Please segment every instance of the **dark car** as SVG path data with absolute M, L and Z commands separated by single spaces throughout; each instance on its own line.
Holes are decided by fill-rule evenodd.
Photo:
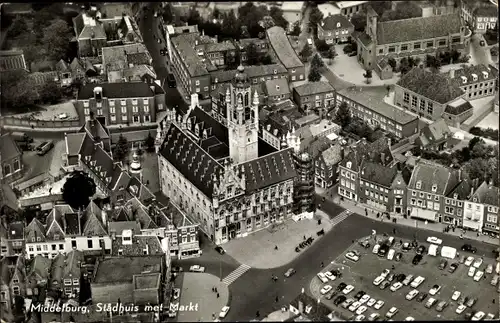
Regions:
M 472 246 L 473 245 L 468 244 L 464 244 L 461 248 L 462 251 L 465 251 L 470 252 L 474 254 L 477 252 L 477 248 Z
M 441 270 L 444 270 L 446 267 L 448 263 L 448 261 L 444 259 L 443 258 L 440 262 L 439 266 L 437 267 Z
M 436 311 L 441 312 L 450 304 L 446 301 L 442 301 L 439 303 L 438 304 L 436 308 Z
M 167 80 L 168 86 L 171 88 L 175 88 L 176 86 L 176 81 L 174 76 L 171 72 L 169 75 L 168 73 Z
M 338 292 L 336 291 L 334 291 L 330 293 L 325 297 L 327 300 L 331 300 L 332 298 L 338 294 Z
M 402 282 L 406 279 L 406 275 L 401 273 L 401 274 L 396 275 L 396 281 L 401 282 Z
M 460 265 L 457 263 L 452 263 L 450 266 L 449 270 L 447 270 L 451 273 L 454 273 L 458 267 Z
M 362 240 L 364 241 L 360 241 L 359 244 L 366 249 L 370 248 L 371 245 L 370 244 L 367 240 Z
M 359 291 L 354 297 L 354 299 L 359 300 L 367 293 L 363 291 Z
M 409 242 L 405 242 L 404 244 L 403 242 L 402 249 L 400 249 L 404 252 L 409 252 L 407 251 L 411 250 L 411 244 Z
M 400 260 L 401 262 L 402 257 L 402 253 L 400 252 L 398 252 L 395 256 L 395 260 L 399 262 Z
M 216 246 L 215 249 L 218 253 L 222 255 L 223 254 L 225 254 L 225 250 L 220 246 Z
M 426 293 L 421 293 L 421 294 L 417 296 L 416 301 L 418 302 L 422 302 L 427 298 L 428 294 Z
M 335 269 L 334 269 L 330 271 L 331 273 L 332 274 L 337 277 L 341 276 L 341 272 L 339 270 Z
M 390 282 L 386 280 L 387 281 L 383 281 L 380 286 L 379 288 L 383 290 L 387 288 L 390 284 Z
M 412 263 L 414 265 L 418 265 L 422 259 L 423 257 L 422 255 L 418 254 L 413 258 Z
M 333 303 L 337 306 L 344 302 L 347 298 L 345 297 L 347 296 L 341 295 L 336 298 L 335 299 Z
M 471 310 L 467 310 L 464 315 L 465 319 L 467 320 L 471 320 L 471 318 L 475 315 L 475 311 Z
M 342 282 L 337 286 L 336 290 L 338 291 L 342 291 L 346 286 L 347 288 L 347 284 Z
M 421 245 L 417 248 L 416 254 L 417 252 L 417 255 L 422 255 L 424 254 L 426 250 L 425 246 Z
M 385 257 L 389 249 L 389 246 L 385 244 L 384 244 L 379 248 L 378 255 L 380 257 Z
M 465 305 L 470 308 L 476 303 L 477 299 L 473 297 L 472 297 L 470 298 L 469 298 L 467 302 L 466 301 Z
M 171 272 L 174 273 L 183 272 L 183 268 L 181 267 L 175 266 L 177 267 L 172 267 Z
M 395 278 L 395 274 L 390 274 L 387 278 L 387 279 L 389 282 L 393 282 Z

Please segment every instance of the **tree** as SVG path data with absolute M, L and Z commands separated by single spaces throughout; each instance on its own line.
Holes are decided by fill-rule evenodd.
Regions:
M 363 75 L 365 77 L 367 85 L 368 84 L 371 82 L 372 74 L 372 70 L 368 69 L 367 69 Z
M 50 80 L 41 86 L 38 92 L 40 97 L 40 100 L 44 103 L 54 104 L 59 102 L 62 98 L 62 90 L 59 84 L 58 84 L 54 81 Z
M 64 201 L 76 210 L 82 209 L 86 207 L 90 201 L 90 199 L 96 192 L 96 186 L 94 180 L 85 173 L 81 171 L 73 171 L 69 177 L 64 184 L 62 190 L 62 196 Z
M 238 47 L 234 53 L 234 54 L 227 52 L 226 51 L 225 58 L 226 66 L 226 70 L 233 70 L 237 68 L 241 62 L 241 53 Z
M 303 61 L 308 61 L 308 60 L 312 54 L 312 50 L 309 45 L 307 42 L 299 54 L 302 58 Z
M 317 34 L 317 26 L 323 19 L 323 13 L 319 10 L 320 9 L 316 6 L 311 9 L 311 10 L 309 18 L 309 23 L 312 30 L 315 35 Z
M 72 32 L 66 22 L 60 19 L 56 19 L 47 27 L 43 31 L 44 34 L 43 39 L 43 44 L 45 44 L 47 52 L 47 55 L 50 60 L 58 61 L 61 59 L 66 59 L 66 56 L 70 48 L 70 43 L 72 36 Z
M 300 36 L 301 30 L 300 24 L 298 22 L 294 24 L 293 27 L 292 31 L 290 33 L 291 36 Z
M 438 71 L 439 70 L 441 66 L 441 62 L 437 57 L 429 55 L 427 55 L 426 58 L 426 66 L 435 70 L 436 71 Z
M 419 5 L 414 2 L 406 1 L 402 2 L 397 2 L 395 10 L 388 10 L 383 13 L 381 17 L 381 21 L 389 21 L 406 19 L 418 17 L 422 17 L 422 9 Z
M 344 128 L 349 124 L 351 123 L 352 119 L 349 107 L 345 101 L 343 101 L 339 106 L 339 107 L 336 113 L 336 121 Z
M 129 150 L 128 141 L 121 133 L 118 140 L 118 141 L 113 152 L 113 157 L 118 161 L 122 161 L 128 156 Z
M 212 15 L 213 19 L 217 19 L 217 20 L 222 17 L 220 10 L 216 7 L 215 7 L 212 13 Z
M 328 51 L 331 46 L 327 44 L 325 40 L 321 39 L 317 39 L 315 42 L 316 49 L 320 52 L 323 52 L 321 53 Z
M 173 9 L 170 2 L 169 4 L 167 1 L 167 3 L 163 8 L 161 13 L 164 23 L 169 24 L 173 21 Z
M 258 65 L 260 62 L 261 55 L 258 51 L 256 46 L 254 43 L 250 43 L 246 48 L 245 53 L 246 53 L 247 61 L 248 65 Z
M 288 28 L 289 22 L 284 18 L 282 9 L 276 6 L 272 6 L 270 9 L 269 14 L 272 18 L 276 26 L 282 27 L 283 29 L 287 30 Z
M 261 61 L 260 61 L 262 65 L 269 65 L 274 63 L 270 55 L 266 54 L 267 55 L 262 56 Z
M 308 77 L 309 82 L 317 82 L 321 80 L 321 76 L 322 76 L 318 67 L 311 66 L 310 72 L 308 76 Z
M 359 13 L 355 13 L 351 18 L 351 22 L 354 26 L 354 30 L 357 31 L 362 32 L 365 30 L 366 24 L 366 13 L 364 12 L 357 12 Z
M 263 27 L 258 24 L 263 18 L 264 16 L 269 15 L 269 13 L 266 6 L 256 6 L 251 2 L 247 2 L 246 4 L 238 8 L 238 20 L 241 26 L 246 26 L 249 34 L 252 38 L 258 37 L 259 33 L 265 31 Z
M 392 70 L 395 71 L 397 66 L 397 63 L 395 59 L 393 58 L 389 58 L 388 63 L 389 66 L 391 66 Z
M 21 70 L 20 70 L 3 73 L 0 79 L 1 89 L 1 102 L 3 107 L 14 108 L 30 105 L 32 105 L 38 97 L 38 95 L 35 89 L 36 87 L 34 80 L 28 76 L 26 72 Z
M 240 39 L 240 24 L 239 22 L 236 18 L 235 14 L 233 10 L 232 9 L 229 13 L 225 14 L 224 15 L 222 26 L 222 31 L 226 39 L 227 38 L 236 39 Z
M 469 150 L 472 150 L 476 144 L 480 143 L 481 141 L 485 142 L 481 138 L 476 136 L 477 137 L 474 137 L 469 141 L 468 146 Z
M 336 54 L 335 47 L 333 46 L 331 46 L 328 51 L 326 55 L 326 56 L 329 60 L 329 61 L 330 66 L 333 62 L 334 57 L 335 59 Z
M 324 67 L 324 63 L 322 59 L 317 52 L 313 57 L 311 61 L 311 68 L 315 67 L 316 68 L 321 69 L 319 68 Z
M 262 25 L 262 27 L 267 30 L 268 29 L 275 26 L 275 23 L 272 17 L 270 16 L 264 16 L 262 20 L 261 19 Z
M 7 37 L 10 39 L 15 38 L 24 33 L 28 32 L 28 26 L 25 20 L 22 16 L 15 16 L 17 17 L 13 20 L 12 24 L 8 30 Z
M 190 25 L 199 25 L 202 21 L 203 20 L 201 16 L 199 11 L 194 6 L 190 8 L 188 13 L 187 22 Z
M 148 132 L 148 135 L 145 140 L 146 151 L 149 152 L 154 152 L 155 150 L 155 137 L 154 139 L 150 132 Z
M 400 69 L 401 75 L 403 75 L 410 71 L 411 69 L 410 63 L 408 58 L 407 57 L 403 57 L 400 62 Z

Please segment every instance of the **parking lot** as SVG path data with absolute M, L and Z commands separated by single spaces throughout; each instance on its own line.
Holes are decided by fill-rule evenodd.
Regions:
M 426 254 L 430 243 L 424 242 L 418 244 L 426 247 L 423 258 L 418 265 L 413 265 L 412 261 L 417 252 L 414 248 L 406 252 L 402 252 L 399 238 L 395 237 L 395 243 L 391 248 L 395 249 L 395 254 L 401 252 L 402 256 L 400 261 L 388 260 L 386 256 L 381 258 L 372 252 L 374 244 L 387 238 L 373 236 L 365 238 L 370 242 L 370 248 L 364 248 L 357 241 L 352 245 L 341 255 L 330 264 L 326 265 L 322 272 L 337 270 L 342 274 L 334 280 L 324 283 L 316 276 L 312 281 L 310 287 L 311 293 L 334 311 L 339 313 L 343 318 L 355 318 L 358 314 L 334 303 L 338 296 L 343 295 L 348 299 L 354 297 L 359 291 L 363 291 L 375 300 L 382 300 L 385 304 L 379 309 L 363 304 L 367 309 L 363 314 L 367 321 L 372 313 L 378 313 L 381 320 L 392 307 L 396 307 L 399 311 L 390 319 L 398 321 L 411 317 L 417 320 L 462 320 L 466 318 L 466 314 L 481 311 L 486 314 L 491 313 L 498 319 L 499 298 L 496 287 L 490 284 L 495 272 L 489 274 L 484 271 L 488 264 L 496 265 L 493 258 L 483 257 L 483 261 L 477 270 L 485 272 L 483 276 L 478 282 L 468 275 L 469 267 L 459 261 L 462 256 L 473 256 L 477 261 L 481 256 L 459 250 L 459 255 L 454 259 L 449 259 L 446 267 L 442 270 L 438 268 L 442 258 L 439 252 L 437 257 Z M 386 268 L 390 271 L 385 280 L 392 274 L 414 275 L 412 280 L 419 276 L 425 277 L 425 281 L 416 288 L 420 293 L 413 299 L 407 301 L 406 296 L 413 288 L 410 284 L 402 286 L 399 290 L 391 291 L 391 287 L 397 280 L 396 278 L 383 290 L 373 282 Z M 457 315 L 456 310 L 465 297 L 476 299 L 475 305 L 466 309 L 462 313 Z M 418 297 L 424 293 L 429 294 L 429 290 L 437 283 L 441 288 L 435 296 L 429 295 L 421 302 L 417 301 Z M 341 291 L 334 293 L 340 283 L 354 286 L 354 290 L 346 295 Z M 344 257 L 351 250 L 359 251 L 359 260 L 355 262 Z M 334 296 L 329 300 L 327 296 L 332 293 L 320 290 L 327 284 L 333 287 Z M 435 309 L 441 300 L 448 302 L 448 306 L 440 312 Z M 424 306 L 431 297 L 437 299 L 436 303 L 428 309 Z M 449 273 L 451 263 L 459 263 L 458 267 L 455 272 Z M 462 292 L 457 301 L 450 299 L 455 291 Z M 441 246 L 446 245 L 445 241 Z

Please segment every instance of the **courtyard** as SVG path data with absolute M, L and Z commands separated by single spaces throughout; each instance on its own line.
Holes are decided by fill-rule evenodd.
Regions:
M 65 120 L 69 121 L 74 120 L 78 120 L 78 115 L 76 109 L 72 101 L 68 101 L 62 103 L 51 105 L 43 105 L 39 106 L 39 110 L 37 111 L 18 114 L 15 115 L 17 118 L 35 120 L 49 121 L 58 120 Z
M 499 116 L 498 112 L 494 112 L 492 111 L 482 120 L 476 125 L 477 127 L 486 129 L 489 128 L 496 130 L 500 129 L 499 128 Z
M 355 317 L 357 315 L 339 305 L 334 305 L 334 300 L 340 295 L 344 295 L 348 300 L 361 290 L 376 300 L 381 300 L 386 303 L 378 310 L 371 306 L 367 306 L 367 310 L 364 314 L 367 318 L 373 313 L 378 313 L 383 319 L 390 308 L 394 306 L 399 310 L 392 319 L 400 321 L 410 316 L 417 320 L 429 321 L 434 320 L 464 320 L 465 313 L 481 311 L 498 315 L 498 305 L 494 300 L 498 300 L 496 289 L 490 282 L 494 274 L 484 274 L 484 278 L 477 282 L 467 275 L 469 267 L 461 263 L 453 274 L 448 271 L 450 265 L 455 262 L 459 263 L 458 255 L 454 260 L 448 259 L 448 266 L 443 270 L 437 269 L 442 258 L 429 255 L 425 252 L 422 261 L 417 265 L 412 265 L 412 260 L 415 255 L 415 249 L 402 253 L 401 261 L 389 260 L 371 253 L 375 242 L 380 242 L 384 238 L 372 236 L 366 238 L 371 244 L 370 248 L 364 248 L 355 242 L 322 271 L 338 269 L 343 275 L 339 278 L 329 283 L 334 289 L 342 282 L 354 286 L 354 290 L 346 295 L 339 291 L 330 301 L 320 294 L 320 289 L 325 285 L 316 277 L 312 279 L 310 286 L 313 297 L 320 298 L 322 302 L 345 318 Z M 373 280 L 385 269 L 389 269 L 391 274 L 414 275 L 413 279 L 420 275 L 426 279 L 417 289 L 420 293 L 412 300 L 407 300 L 405 296 L 413 287 L 403 285 L 399 290 L 392 292 L 389 287 L 383 289 L 374 285 Z M 458 303 L 450 298 L 455 291 L 461 292 L 461 297 L 476 298 L 476 303 L 461 314 L 456 313 Z M 431 296 L 439 301 L 447 301 L 449 305 L 442 312 L 436 311 L 436 304 L 428 310 L 424 305 Z M 439 284 L 442 289 L 434 296 L 430 295 L 421 302 L 416 300 L 420 294 L 428 293 L 434 284 Z M 355 250 L 360 251 L 360 259 L 356 262 L 349 260 L 345 257 L 346 251 Z M 484 261 L 478 270 L 484 271 L 488 264 L 494 264 L 494 259 L 484 257 Z M 401 251 L 400 239 L 396 236 L 394 248 L 396 253 Z M 480 257 L 464 252 L 460 256 L 474 256 L 476 259 Z M 428 249 L 429 243 L 422 243 Z M 393 280 L 391 285 L 397 281 Z

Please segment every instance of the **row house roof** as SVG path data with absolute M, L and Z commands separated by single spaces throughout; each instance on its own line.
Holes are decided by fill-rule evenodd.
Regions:
M 153 97 L 157 94 L 164 94 L 165 92 L 158 86 L 156 84 L 150 85 L 144 82 L 117 82 L 115 83 L 103 83 L 97 84 L 93 83 L 89 83 L 81 87 L 79 91 L 78 90 L 77 100 L 87 100 L 94 97 L 94 89 L 99 86 L 102 90 L 102 96 L 105 98 L 115 99 L 138 98 L 148 98 Z M 154 86 L 154 89 L 150 88 Z
M 337 164 L 342 160 L 343 154 L 343 150 L 342 146 L 338 143 L 335 143 L 335 144 L 327 149 L 321 153 L 323 159 L 327 166 L 332 166 Z
M 474 193 L 472 197 L 473 199 L 475 198 L 479 202 L 486 205 L 496 206 L 496 207 L 500 206 L 499 202 L 500 190 L 498 187 L 494 186 L 490 183 L 484 181 L 477 189 Z
M 459 182 L 458 177 L 458 172 L 450 168 L 440 165 L 432 163 L 423 163 L 421 162 L 416 165 L 413 171 L 408 187 L 409 189 L 418 190 L 430 193 L 447 196 L 456 186 Z
M 452 134 L 451 130 L 446 123 L 442 118 L 430 124 L 429 124 L 423 128 L 419 137 L 420 142 L 424 147 L 430 144 L 438 143 L 451 138 Z
M 26 272 L 25 265 L 25 260 L 23 256 L 7 256 L 0 259 L 0 285 L 6 285 L 10 286 L 14 278 L 18 279 L 19 282 L 23 284 Z
M 390 187 L 394 179 L 398 172 L 396 165 L 390 166 L 386 166 L 376 163 L 368 161 L 364 161 L 361 168 L 361 178 L 367 181 L 379 184 L 385 187 Z
M 325 30 L 329 31 L 344 28 L 342 29 L 349 28 L 354 28 L 354 25 L 344 16 L 340 14 L 335 14 L 337 15 L 330 15 L 323 19 L 321 23 L 321 27 Z
M 304 84 L 303 84 L 293 88 L 298 94 L 300 97 L 324 93 L 327 92 L 333 92 L 334 90 L 330 83 L 322 81 L 318 81 L 320 82 L 308 82 Z
M 124 244 L 121 239 L 117 238 L 113 239 L 112 244 L 112 255 L 115 256 L 119 255 L 124 256 L 141 256 L 145 254 L 154 256 L 157 255 L 162 255 L 165 253 L 162 248 L 161 242 L 157 236 L 146 236 L 134 235 L 132 238 L 132 244 Z
M 284 66 L 288 69 L 293 68 L 300 67 L 304 66 L 304 65 L 297 55 L 290 42 L 288 38 L 284 29 L 278 26 L 274 26 L 266 30 L 266 33 L 270 43 L 279 59 Z
M 66 254 L 58 254 L 52 261 L 50 279 L 50 287 L 57 289 L 63 287 L 62 283 L 63 279 L 80 279 L 81 271 L 81 265 L 84 259 L 82 251 L 76 250 L 72 250 Z
M 372 162 L 379 163 L 386 165 L 390 165 L 394 160 L 391 150 L 386 137 L 382 136 L 381 138 L 372 143 L 368 143 L 365 139 L 358 141 L 355 145 L 351 146 L 347 149 L 345 153 L 345 157 L 340 164 L 345 168 L 350 161 L 351 165 L 350 169 L 357 172 L 360 171 L 363 161 L 368 160 Z

